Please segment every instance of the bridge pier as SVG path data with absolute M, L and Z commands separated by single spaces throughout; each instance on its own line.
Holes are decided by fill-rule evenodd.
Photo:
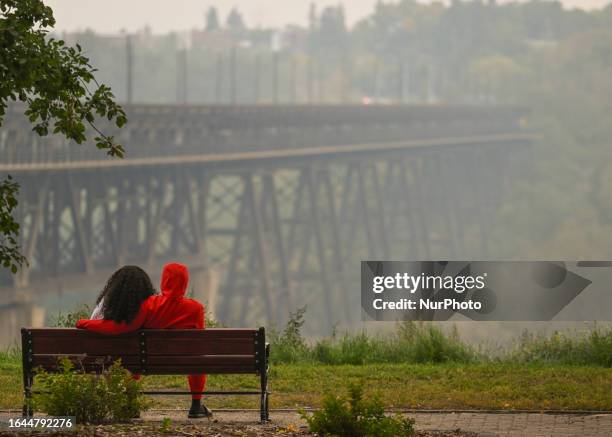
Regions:
M 40 327 L 44 326 L 45 318 L 45 308 L 30 302 L 23 302 L 15 301 L 8 304 L 0 304 L 0 347 L 4 350 L 9 347 L 15 347 L 19 346 L 18 340 L 20 337 L 20 330 L 22 326 Z

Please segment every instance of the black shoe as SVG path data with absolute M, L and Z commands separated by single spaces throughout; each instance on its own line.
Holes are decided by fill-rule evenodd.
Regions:
M 207 418 L 212 417 L 213 413 L 212 412 L 209 408 L 204 405 L 200 405 L 199 408 L 195 409 L 193 408 L 189 410 L 188 418 Z

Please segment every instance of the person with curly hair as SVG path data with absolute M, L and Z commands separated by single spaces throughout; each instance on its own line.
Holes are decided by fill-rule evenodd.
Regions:
M 155 294 L 149 277 L 141 268 L 126 265 L 113 274 L 98 298 L 92 319 L 78 321 L 75 327 L 103 334 L 116 335 L 142 329 L 205 329 L 204 308 L 202 304 L 185 296 L 189 279 L 188 269 L 184 264 L 170 263 L 164 266 L 161 281 L 161 294 Z M 192 404 L 188 414 L 188 418 L 199 418 L 212 416 L 211 410 L 201 403 L 201 393 L 205 390 L 206 374 L 197 374 L 188 376 L 190 390 L 192 394 Z
M 103 319 L 115 321 L 117 323 L 131 323 L 139 311 L 142 303 L 149 297 L 157 294 L 148 274 L 141 268 L 137 266 L 127 265 L 122 267 L 113 273 L 96 299 L 96 306 L 92 312 L 91 319 Z

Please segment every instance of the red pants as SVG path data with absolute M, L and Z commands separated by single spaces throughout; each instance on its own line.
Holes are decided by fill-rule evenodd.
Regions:
M 203 392 L 205 388 L 206 378 L 206 374 L 198 374 L 196 375 L 189 375 L 188 377 L 189 387 L 191 392 Z M 192 394 L 192 400 L 200 400 L 202 396 L 201 394 Z M 133 377 L 136 380 L 140 380 L 141 376 L 140 374 L 134 374 Z
M 195 392 L 200 392 L 204 391 L 206 380 L 206 374 L 199 374 L 197 375 L 188 375 L 188 379 L 190 391 Z M 192 399 L 197 400 L 201 399 L 202 395 L 200 394 L 192 394 Z

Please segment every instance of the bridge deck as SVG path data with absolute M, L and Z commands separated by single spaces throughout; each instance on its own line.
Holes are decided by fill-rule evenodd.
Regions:
M 102 120 L 97 126 L 108 135 L 112 135 L 126 148 L 128 158 L 120 165 L 154 165 L 171 163 L 190 162 L 196 154 L 201 162 L 218 162 L 265 158 L 290 155 L 303 157 L 318 154 L 334 154 L 344 147 L 349 153 L 357 144 L 360 151 L 385 143 L 424 141 L 468 137 L 498 135 L 521 132 L 527 110 L 515 107 L 425 105 L 421 106 L 238 106 L 184 106 L 132 105 L 125 108 L 129 118 L 128 123 L 122 130 Z M 22 113 L 24 109 L 14 105 L 8 112 L 0 132 L 0 171 L 42 170 L 76 168 L 64 163 L 80 161 L 79 167 L 90 168 L 116 165 L 104 153 L 91 146 L 77 146 L 56 135 L 41 138 L 32 131 L 32 126 Z M 88 161 L 103 161 L 97 165 Z M 318 152 L 307 152 L 311 147 Z M 35 163 L 44 165 L 28 167 Z
M 368 144 L 325 146 L 307 148 L 266 150 L 251 152 L 223 153 L 213 154 L 192 154 L 172 156 L 162 156 L 133 158 L 117 159 L 53 162 L 43 162 L 0 164 L 0 172 L 31 172 L 100 169 L 141 166 L 159 166 L 193 164 L 234 164 L 247 163 L 251 161 L 276 161 L 280 160 L 284 162 L 306 158 L 315 158 L 328 159 L 334 156 L 342 157 L 348 154 L 377 154 L 402 150 L 434 147 L 438 148 L 451 147 L 455 148 L 468 145 L 496 146 L 502 144 L 528 144 L 536 137 L 532 134 L 522 133 L 510 133 L 504 134 L 463 137 L 413 140 L 409 141 Z

